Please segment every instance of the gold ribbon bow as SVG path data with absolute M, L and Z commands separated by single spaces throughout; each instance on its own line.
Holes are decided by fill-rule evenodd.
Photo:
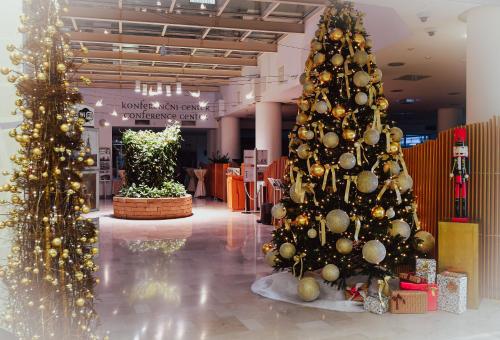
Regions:
M 324 217 L 320 216 L 316 216 L 316 222 L 317 220 L 320 224 L 319 232 L 320 236 L 320 242 L 322 246 L 326 244 L 326 221 Z
M 346 175 L 345 174 L 344 179 L 347 180 L 345 193 L 344 197 L 344 201 L 347 203 L 349 203 L 349 198 L 351 182 L 357 183 L 357 176 L 352 176 Z
M 316 98 L 316 103 L 320 95 L 325 102 L 326 102 L 329 112 L 332 110 L 332 106 L 327 94 L 329 93 L 329 92 L 328 88 L 318 88 L 315 93 L 316 93 L 315 100 Z
M 349 77 L 348 77 L 350 73 L 349 68 L 349 63 L 347 57 L 344 63 L 344 69 L 345 75 L 344 73 L 345 81 L 347 96 L 349 98 L 351 98 L 351 95 L 349 81 Z
M 360 167 L 362 164 L 361 157 L 362 153 L 362 149 L 363 149 L 362 143 L 364 142 L 364 139 L 362 138 L 358 140 L 354 145 L 356 149 L 356 157 L 357 163 Z
M 417 230 L 420 230 L 421 228 L 421 223 L 418 217 L 417 212 L 417 207 L 419 206 L 415 202 L 411 204 L 411 206 L 413 213 L 413 217 L 415 224 L 417 228 Z
M 332 173 L 332 184 L 333 192 L 337 192 L 336 179 L 336 169 L 340 169 L 338 165 L 331 165 L 327 164 L 326 166 L 325 164 L 325 173 L 323 179 L 322 188 L 323 192 L 326 188 L 328 177 L 331 170 Z
M 295 267 L 300 263 L 300 268 L 299 279 L 301 279 L 303 274 L 303 258 L 306 256 L 305 253 L 302 253 L 302 254 L 294 256 L 294 260 L 295 260 L 293 267 L 292 266 L 293 275 L 296 276 L 296 271 Z
M 292 223 L 291 219 L 285 219 L 284 225 L 285 223 L 285 228 L 286 230 L 290 230 L 291 226 L 291 221 Z
M 371 172 L 374 172 L 377 167 L 378 167 L 380 163 L 380 159 L 377 159 L 377 160 L 373 166 L 372 165 Z
M 386 127 L 383 131 L 386 137 L 386 150 L 389 154 L 390 150 L 390 146 L 391 140 L 390 132 L 387 126 Z
M 392 181 L 389 179 L 385 181 L 384 185 L 377 196 L 377 199 L 379 202 L 386 191 L 389 187 Z
M 355 241 L 359 241 L 359 235 L 361 228 L 361 218 L 358 216 L 356 215 L 351 218 L 355 223 L 355 233 L 354 237 Z
M 378 280 L 378 294 L 379 300 L 383 308 L 384 306 L 385 308 L 385 303 L 383 299 L 383 295 L 387 297 L 391 295 L 390 287 L 389 282 L 391 276 L 385 276 L 383 280 L 381 279 Z
M 372 107 L 374 98 L 376 95 L 376 91 L 374 87 L 372 86 L 370 86 L 368 90 L 368 96 L 369 94 L 368 101 L 368 106 Z
M 345 34 L 345 38 L 348 44 L 349 50 L 351 56 L 354 56 L 354 50 L 352 44 L 352 42 L 349 35 L 350 35 L 350 33 L 346 33 L 348 34 Z

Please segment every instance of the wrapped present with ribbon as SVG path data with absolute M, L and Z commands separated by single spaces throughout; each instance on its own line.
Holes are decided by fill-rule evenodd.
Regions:
M 389 298 L 384 296 L 383 295 L 380 299 L 379 297 L 367 296 L 364 300 L 364 305 L 363 303 L 364 310 L 371 312 L 371 313 L 380 314 L 380 315 L 385 313 L 388 312 L 389 308 Z
M 416 273 L 404 273 L 404 272 L 399 274 L 399 277 L 401 280 L 417 284 L 426 284 L 427 282 L 427 278 L 416 275 Z
M 438 299 L 438 309 L 458 314 L 465 312 L 467 307 L 467 275 L 462 273 L 448 272 L 444 272 L 437 275 Z
M 368 289 L 368 285 L 365 283 L 358 283 L 353 286 L 347 286 L 345 290 L 345 296 L 346 300 L 351 301 L 353 301 L 363 303 L 368 294 L 367 295 Z
M 432 259 L 424 259 L 418 258 L 416 261 L 416 276 L 422 277 L 426 279 L 428 284 L 429 283 L 436 283 L 436 260 Z
M 427 293 L 427 297 L 428 311 L 437 311 L 438 293 L 438 288 L 436 284 L 418 283 L 405 282 L 401 282 L 399 287 L 403 290 L 423 291 Z
M 423 291 L 413 291 L 397 290 L 393 291 L 390 299 L 390 309 L 391 313 L 396 314 L 422 314 L 427 312 L 428 306 L 427 297 L 427 293 Z

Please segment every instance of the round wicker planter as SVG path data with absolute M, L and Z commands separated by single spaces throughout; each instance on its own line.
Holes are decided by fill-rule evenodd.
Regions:
M 192 195 L 187 195 L 187 196 L 175 198 L 132 198 L 120 197 L 114 196 L 113 201 L 114 217 L 125 219 L 145 220 L 164 219 L 171 219 L 192 216 Z

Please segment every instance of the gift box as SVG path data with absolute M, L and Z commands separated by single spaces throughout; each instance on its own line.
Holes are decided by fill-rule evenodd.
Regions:
M 437 275 L 438 297 L 438 309 L 458 314 L 465 312 L 467 307 L 467 278 L 466 274 L 450 272 L 444 272 Z
M 429 283 L 436 283 L 436 260 L 432 259 L 422 259 L 418 258 L 416 261 L 416 276 L 422 277 L 426 279 L 428 284 Z
M 387 276 L 383 279 L 375 277 L 371 279 L 368 291 L 368 295 L 377 297 L 379 292 L 380 290 L 384 296 L 389 297 L 391 296 L 391 292 L 395 290 L 400 290 L 400 279 L 396 277 Z
M 399 276 L 400 280 L 408 281 L 413 283 L 420 284 L 427 283 L 427 278 L 419 276 L 418 276 L 414 273 L 400 273 Z
M 383 314 L 389 311 L 389 298 L 384 296 L 377 297 L 371 296 L 367 296 L 364 300 L 364 309 L 372 313 L 379 314 Z
M 428 311 L 437 311 L 438 293 L 438 289 L 436 284 L 418 284 L 407 282 L 400 282 L 400 288 L 404 290 L 408 290 L 421 291 L 427 292 L 427 297 Z
M 421 291 L 412 291 L 396 290 L 398 291 L 393 291 L 390 300 L 390 309 L 391 313 L 398 314 L 421 314 L 426 313 L 428 308 L 427 297 L 427 292 Z
M 350 286 L 346 287 L 345 294 L 345 296 L 346 300 L 359 302 L 363 303 L 365 298 L 368 294 L 368 285 L 365 283 L 359 283 L 354 286 L 350 287 Z

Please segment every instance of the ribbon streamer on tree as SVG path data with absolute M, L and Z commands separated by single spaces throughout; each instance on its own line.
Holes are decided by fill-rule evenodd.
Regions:
M 377 196 L 377 199 L 379 202 L 386 191 L 389 187 L 392 181 L 389 179 L 384 182 L 384 185 Z
M 318 221 L 320 226 L 319 230 L 320 238 L 320 242 L 322 246 L 326 244 L 326 221 L 324 217 L 320 216 L 316 216 L 316 221 Z
M 345 191 L 344 200 L 346 203 L 349 203 L 349 199 L 351 182 L 357 183 L 357 176 L 353 176 L 345 175 L 344 178 L 347 182 L 346 183 L 346 187 Z
M 349 68 L 349 63 L 347 59 L 346 59 L 344 63 L 344 70 L 345 74 L 344 75 L 345 78 L 346 92 L 348 98 L 351 98 L 350 88 L 349 81 L 349 77 L 348 77 L 350 73 Z
M 380 163 L 380 159 L 378 158 L 376 162 L 374 164 L 371 169 L 371 172 L 374 172 L 377 167 L 378 167 Z
M 347 42 L 349 50 L 351 56 L 354 56 L 354 50 L 352 44 L 352 42 L 349 35 L 350 33 L 346 34 L 345 33 L 345 38 Z
M 411 206 L 413 213 L 413 219 L 417 228 L 417 230 L 420 230 L 421 228 L 421 223 L 419 219 L 417 214 L 417 210 L 418 206 L 416 202 L 415 202 L 411 204 Z
M 372 107 L 374 110 L 374 117 L 373 122 L 372 124 L 373 128 L 378 129 L 376 130 L 380 132 L 382 131 L 382 127 L 380 111 L 376 106 Z
M 383 131 L 386 137 L 386 151 L 389 152 L 390 152 L 390 147 L 391 139 L 390 132 L 388 127 L 387 125 Z
M 292 266 L 293 275 L 296 276 L 296 271 L 295 267 L 300 263 L 300 268 L 299 279 L 301 279 L 303 274 L 303 258 L 305 257 L 305 253 L 302 253 L 302 254 L 294 256 L 294 260 L 295 260 L 293 267 Z
M 355 215 L 352 219 L 354 220 L 355 224 L 355 233 L 354 237 L 355 241 L 359 241 L 359 235 L 361 228 L 361 221 L 359 216 Z

